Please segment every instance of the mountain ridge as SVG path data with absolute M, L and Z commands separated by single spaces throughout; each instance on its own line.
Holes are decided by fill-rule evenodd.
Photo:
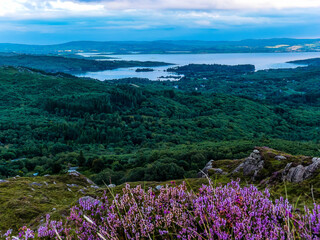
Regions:
M 146 41 L 74 41 L 63 43 L 47 45 L 48 44 L 40 45 L 32 44 L 0 43 L 0 52 L 39 53 L 45 54 L 50 53 L 79 52 L 111 52 L 115 54 L 152 53 L 171 53 L 177 51 L 183 51 L 186 53 L 218 53 L 241 52 L 245 53 L 254 52 L 290 52 L 313 51 L 320 51 L 320 39 L 305 39 L 283 38 L 274 38 L 270 39 L 249 39 L 237 41 L 210 41 L 188 40 L 168 40 Z

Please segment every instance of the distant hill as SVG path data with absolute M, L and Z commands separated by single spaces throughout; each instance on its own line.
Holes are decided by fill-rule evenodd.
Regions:
M 4 43 L 0 44 L 0 52 L 38 53 L 61 53 L 88 52 L 100 52 L 120 54 L 149 53 L 203 53 L 226 53 L 237 52 L 241 53 L 256 52 L 290 52 L 313 51 L 320 51 L 320 39 L 298 39 L 280 38 L 278 39 L 253 39 L 238 41 L 108 41 L 104 42 L 90 41 L 77 41 L 53 45 L 34 45 L 16 44 Z
M 320 66 L 320 58 L 310 58 L 312 59 L 298 60 L 287 62 L 290 63 L 297 64 L 299 65 L 304 64 L 310 66 Z

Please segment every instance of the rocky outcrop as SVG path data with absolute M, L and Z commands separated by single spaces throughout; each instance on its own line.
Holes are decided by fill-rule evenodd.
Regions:
M 259 171 L 263 168 L 264 164 L 264 161 L 261 154 L 259 150 L 255 149 L 250 155 L 249 157 L 245 159 L 245 161 L 238 166 L 232 173 L 237 173 L 241 171 L 242 170 L 244 175 L 247 176 L 252 176 L 252 180 L 256 180 L 255 179 L 258 175 Z
M 283 171 L 283 180 L 296 183 L 301 182 L 313 176 L 320 167 L 320 158 L 313 158 L 312 160 L 312 164 L 305 166 L 301 165 L 301 164 L 297 166 L 293 166 L 293 163 L 288 163 L 284 170 Z
M 287 181 L 297 183 L 314 177 L 320 170 L 320 158 L 305 156 L 300 155 L 296 156 L 289 154 L 267 147 L 256 147 L 252 153 L 247 158 L 239 160 L 218 160 L 216 161 L 212 160 L 208 162 L 201 172 L 198 173 L 198 177 L 202 178 L 216 174 L 227 174 L 231 177 L 241 177 L 246 176 L 250 177 L 252 181 L 258 181 L 262 184 L 276 184 L 283 181 Z M 230 174 L 221 170 L 223 169 L 230 169 Z M 222 166 L 222 169 L 216 167 Z
M 202 172 L 201 170 L 198 174 L 198 178 L 206 178 L 204 177 L 208 176 L 208 172 L 210 168 L 211 169 L 213 168 L 212 164 L 214 161 L 215 160 L 210 160 L 202 170 Z
M 219 174 L 225 174 L 223 170 L 219 168 L 214 168 L 212 164 L 213 164 L 214 160 L 210 160 L 206 165 L 198 174 L 198 178 L 205 178 L 209 175 L 209 171 L 210 173 Z

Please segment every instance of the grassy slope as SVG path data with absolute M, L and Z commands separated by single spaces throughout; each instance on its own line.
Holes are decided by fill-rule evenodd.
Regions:
M 93 195 L 96 191 L 86 180 L 83 176 L 78 177 L 67 175 L 62 175 L 60 176 L 37 177 L 29 178 L 25 178 L 21 177 L 8 179 L 8 182 L 0 183 L 0 214 L 1 218 L 0 223 L 0 231 L 11 228 L 15 229 L 24 225 L 25 224 L 36 225 L 42 223 L 46 213 L 52 214 L 52 216 L 58 218 L 66 214 L 69 207 L 75 204 L 79 198 L 85 195 Z M 65 184 L 76 184 L 76 187 L 69 187 Z M 39 183 L 41 186 L 34 185 L 31 183 Z M 78 190 L 83 189 L 83 192 Z
M 9 178 L 7 183 L 0 183 L 0 212 L 1 216 L 0 225 L 0 230 L 11 228 L 15 229 L 24 224 L 30 225 L 34 227 L 40 224 L 44 221 L 45 214 L 50 213 L 54 219 L 59 219 L 68 214 L 68 210 L 72 205 L 76 204 L 79 198 L 83 196 L 101 196 L 105 190 L 111 199 L 111 195 L 107 187 L 102 187 L 98 189 L 92 188 L 83 175 L 75 176 L 65 174 L 58 176 L 54 176 L 27 178 Z M 299 155 L 293 155 L 263 147 L 265 148 L 259 148 L 265 160 L 265 173 L 264 181 L 254 183 L 262 190 L 266 187 L 270 188 L 272 197 L 274 199 L 287 195 L 290 202 L 294 204 L 302 210 L 304 205 L 311 206 L 314 200 L 319 204 L 320 194 L 320 175 L 318 174 L 312 178 L 301 183 L 284 183 L 278 180 L 265 184 L 265 180 L 269 179 L 273 172 L 281 170 L 289 162 L 306 165 L 310 163 L 311 157 Z M 190 189 L 196 191 L 203 184 L 207 184 L 209 180 L 198 178 L 161 182 L 133 182 L 129 184 L 133 187 L 141 184 L 146 190 L 150 187 L 154 188 L 158 185 L 168 185 L 172 186 L 180 184 L 185 181 Z M 221 184 L 225 184 L 240 177 L 242 186 L 251 182 L 248 177 L 240 175 L 218 175 L 212 174 L 210 177 L 214 185 Z M 229 173 L 241 163 L 245 159 L 236 160 L 219 160 L 214 162 L 213 167 L 221 168 Z M 121 184 L 110 190 L 115 194 L 121 194 L 122 189 L 126 184 Z M 284 161 L 278 161 L 273 158 L 277 155 L 282 155 L 288 158 Z M 77 184 L 77 187 L 69 187 L 65 184 Z M 35 182 L 42 184 L 42 186 L 30 185 Z M 83 192 L 79 192 L 81 188 Z
M 78 176 L 80 177 L 64 174 L 62 175 L 57 175 L 27 178 L 23 177 L 9 178 L 8 182 L 0 183 L 0 233 L 10 228 L 16 229 L 24 225 L 29 225 L 33 227 L 37 226 L 45 221 L 45 215 L 50 214 L 53 219 L 58 219 L 68 215 L 69 208 L 77 203 L 78 199 L 84 196 L 101 196 L 105 190 L 108 192 L 107 187 L 103 187 L 98 189 L 91 187 L 91 185 L 83 175 Z M 172 184 L 169 180 L 168 182 L 138 182 L 130 183 L 132 187 L 141 184 L 147 188 L 159 185 Z M 195 190 L 203 183 L 207 183 L 207 179 L 190 179 L 190 187 Z M 111 190 L 115 193 L 122 193 L 122 188 L 126 185 L 122 184 Z M 176 180 L 177 184 L 182 183 L 183 180 Z M 67 186 L 67 184 L 77 184 L 73 187 Z M 34 185 L 33 183 L 39 183 L 41 186 Z

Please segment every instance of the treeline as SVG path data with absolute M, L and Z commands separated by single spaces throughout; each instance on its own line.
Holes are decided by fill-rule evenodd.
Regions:
M 166 71 L 171 72 L 175 72 L 181 74 L 195 74 L 205 72 L 218 73 L 239 74 L 254 72 L 255 70 L 255 66 L 253 65 L 247 64 L 231 66 L 227 65 L 213 64 L 189 64 L 189 65 L 170 68 Z
M 4 66 L 25 67 L 32 68 L 54 73 L 59 72 L 78 74 L 87 72 L 91 72 L 109 70 L 118 68 L 137 67 L 150 67 L 170 65 L 169 63 L 148 61 L 144 62 L 134 61 L 115 61 L 117 60 L 99 61 L 88 59 L 71 57 L 57 56 L 35 55 L 19 54 L 0 54 L 0 66 Z

